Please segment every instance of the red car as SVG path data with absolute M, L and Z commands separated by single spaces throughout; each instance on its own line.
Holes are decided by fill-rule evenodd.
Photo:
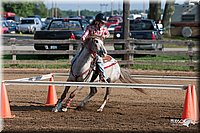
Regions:
M 112 24 L 113 24 L 117 25 L 123 21 L 122 17 L 120 16 L 111 16 L 113 17 L 109 17 L 108 21 L 107 19 L 106 27 L 108 27 Z

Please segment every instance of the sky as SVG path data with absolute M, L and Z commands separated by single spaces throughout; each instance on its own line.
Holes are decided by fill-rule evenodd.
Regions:
M 118 10 L 118 9 L 122 10 L 123 6 L 123 0 L 43 0 L 45 4 L 48 8 L 51 8 L 52 6 L 52 1 L 54 2 L 54 6 L 56 2 L 57 4 L 57 6 L 62 10 L 74 10 L 74 11 L 79 9 L 79 7 L 81 11 L 82 10 L 86 9 L 96 11 L 111 11 L 111 3 L 113 3 L 113 10 Z M 130 0 L 130 10 L 135 10 L 133 9 L 139 10 L 148 9 L 149 5 L 148 6 L 149 0 Z M 161 8 L 164 8 L 165 2 L 167 0 L 161 0 Z M 180 3 L 180 4 L 184 3 L 184 0 L 175 0 L 175 3 Z
M 43 1 L 47 8 L 51 8 L 52 7 L 52 3 L 57 4 L 58 8 L 59 8 L 62 10 L 70 10 L 77 11 L 78 9 L 83 10 L 85 9 L 95 11 L 100 11 L 104 12 L 107 11 L 111 11 L 111 3 L 113 3 L 113 10 L 122 10 L 123 8 L 123 0 L 41 0 L 40 1 Z M 149 7 L 149 0 L 130 0 L 130 10 L 139 10 L 148 9 Z M 29 2 L 33 1 L 34 2 L 39 1 L 39 0 L 0 0 L 3 1 L 9 1 L 16 2 L 29 1 Z M 164 9 L 164 7 L 166 0 L 161 0 L 161 8 Z M 175 0 L 175 3 L 183 4 L 185 0 Z

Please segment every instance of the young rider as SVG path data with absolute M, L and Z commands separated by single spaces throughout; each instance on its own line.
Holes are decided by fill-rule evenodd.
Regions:
M 100 13 L 96 15 L 95 19 L 91 24 L 87 26 L 86 31 L 83 33 L 82 38 L 81 38 L 84 43 L 88 41 L 87 38 L 89 38 L 89 36 L 95 36 L 93 35 L 100 36 L 102 38 L 102 42 L 106 37 L 107 39 L 110 35 L 109 31 L 108 30 L 104 25 L 106 22 L 106 16 L 105 18 L 104 14 Z M 96 56 L 97 60 L 97 63 L 101 72 L 100 77 L 101 75 L 101 80 L 105 82 L 107 82 L 108 77 L 106 75 L 105 70 L 103 65 L 103 61 L 102 57 L 106 55 L 107 53 L 107 51 L 104 46 L 102 53 L 101 54 L 97 52 Z

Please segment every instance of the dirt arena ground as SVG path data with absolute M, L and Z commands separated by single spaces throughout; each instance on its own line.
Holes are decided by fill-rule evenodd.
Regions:
M 80 93 L 76 95 L 70 109 L 66 112 L 59 112 L 57 113 L 51 112 L 52 107 L 44 106 L 47 99 L 48 86 L 13 85 L 6 86 L 10 103 L 11 113 L 16 116 L 11 119 L 4 119 L 3 123 L 4 127 L 2 132 L 103 132 L 167 132 L 184 132 L 198 133 L 198 125 L 190 125 L 190 127 L 186 127 L 176 123 L 181 117 L 183 109 L 185 96 L 186 91 L 180 90 L 171 90 L 145 89 L 145 92 L 149 95 L 145 95 L 135 90 L 119 88 L 113 88 L 111 93 L 109 102 L 105 105 L 104 111 L 100 113 L 96 111 L 102 103 L 104 95 L 105 89 L 99 88 L 97 93 L 86 106 L 83 110 L 79 111 L 72 108 L 76 107 L 82 99 L 86 96 L 89 90 L 86 86 Z M 24 78 L 46 74 L 53 72 L 66 72 L 69 70 L 37 70 L 33 69 L 27 70 L 23 70 L 17 69 L 15 70 L 3 69 L 3 78 L 4 80 Z M 188 72 L 172 72 L 162 71 L 158 72 L 154 71 L 133 71 L 132 69 L 131 73 L 136 74 L 175 75 L 192 76 L 196 76 L 196 73 Z M 195 84 L 198 89 L 197 81 L 185 81 L 143 80 L 144 83 L 181 84 Z M 56 86 L 58 99 L 63 91 L 63 87 Z M 65 78 L 55 78 L 54 81 L 65 81 Z M 69 94 L 74 88 L 71 88 Z

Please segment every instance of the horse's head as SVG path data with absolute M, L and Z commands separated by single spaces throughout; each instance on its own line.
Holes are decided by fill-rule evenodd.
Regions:
M 93 53 L 93 52 L 97 52 L 102 50 L 102 47 L 104 43 L 101 38 L 100 38 L 96 36 L 91 36 L 87 44 L 86 45 L 88 46 L 86 46 L 89 51 Z

